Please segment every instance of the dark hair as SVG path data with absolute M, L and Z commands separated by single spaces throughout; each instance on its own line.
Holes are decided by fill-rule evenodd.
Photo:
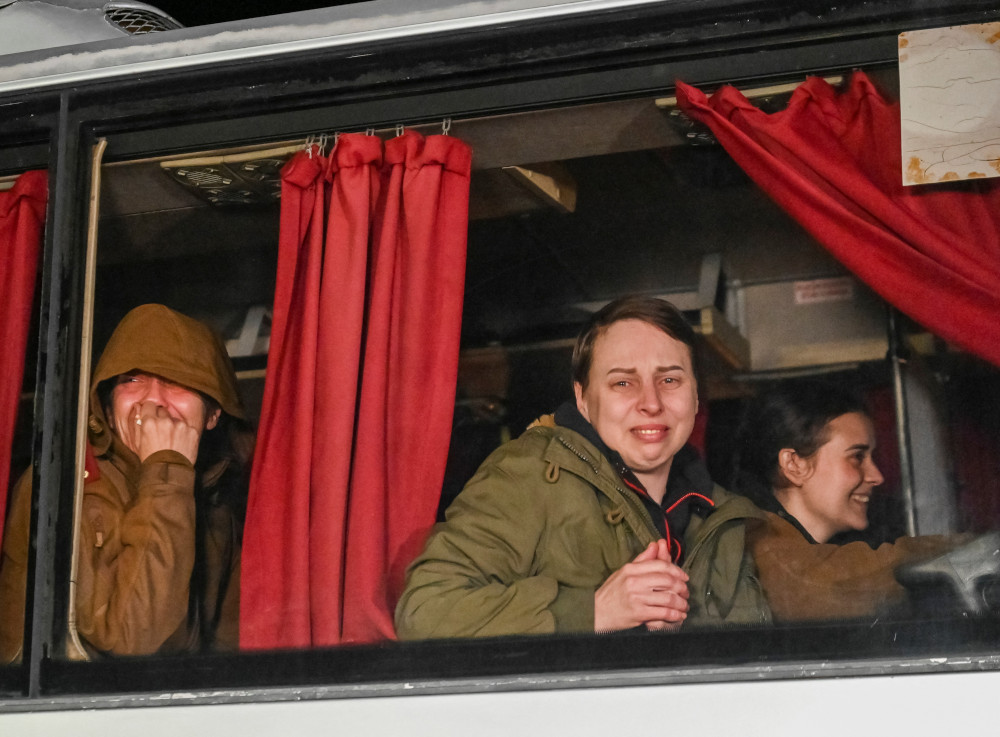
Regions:
M 228 505 L 233 511 L 234 516 L 238 523 L 238 535 L 242 535 L 242 523 L 245 515 L 252 462 L 255 445 L 255 436 L 252 425 L 248 421 L 233 417 L 223 411 L 216 426 L 202 434 L 198 457 L 195 466 L 198 476 L 200 489 L 204 487 L 215 503 Z
M 593 359 L 593 352 L 596 341 L 612 324 L 624 320 L 641 320 L 659 329 L 672 338 L 683 343 L 688 347 L 695 379 L 699 379 L 695 334 L 693 329 L 678 309 L 665 300 L 647 296 L 634 295 L 623 297 L 610 302 L 591 316 L 577 338 L 572 357 L 572 380 L 586 388 Z
M 850 413 L 868 414 L 863 401 L 853 393 L 835 384 L 816 380 L 805 380 L 784 383 L 763 391 L 749 402 L 736 437 L 736 466 L 731 488 L 761 503 L 773 495 L 773 489 L 780 481 L 778 458 L 779 452 L 785 448 L 794 449 L 800 456 L 809 457 L 818 451 L 829 439 L 827 428 L 828 423 L 839 416 Z
M 206 416 L 217 410 L 221 411 L 219 419 L 214 429 L 204 431 L 200 442 L 197 468 L 206 470 L 210 469 L 222 461 L 227 461 L 235 467 L 248 472 L 252 459 L 255 441 L 253 429 L 249 422 L 227 414 L 214 399 L 201 393 L 206 409 Z

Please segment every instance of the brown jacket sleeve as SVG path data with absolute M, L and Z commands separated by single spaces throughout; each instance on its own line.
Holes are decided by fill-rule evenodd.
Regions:
M 195 472 L 190 462 L 176 451 L 157 451 L 141 463 L 133 498 L 126 502 L 107 476 L 85 488 L 78 549 L 78 576 L 76 598 L 77 627 L 81 637 L 98 650 L 118 654 L 146 654 L 155 652 L 184 623 L 188 613 L 189 587 L 194 562 L 195 512 L 194 492 Z
M 775 514 L 768 513 L 766 519 L 752 521 L 748 526 L 747 543 L 757 565 L 760 580 L 776 621 L 852 618 L 876 615 L 904 603 L 907 591 L 894 579 L 894 569 L 902 564 L 933 557 L 954 547 L 966 540 L 965 536 L 938 536 L 904 537 L 874 549 L 862 542 L 839 545 L 810 543 L 791 524 Z
M 23 474 L 12 491 L 4 532 L 2 552 L 0 556 L 0 664 L 7 664 L 19 659 L 22 651 L 25 605 L 30 518 L 31 486 L 31 470 Z

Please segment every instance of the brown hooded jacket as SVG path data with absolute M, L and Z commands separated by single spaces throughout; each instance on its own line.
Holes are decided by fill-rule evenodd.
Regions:
M 245 426 L 245 414 L 237 392 L 233 369 L 221 341 L 203 324 L 160 305 L 143 305 L 129 312 L 118 325 L 96 367 L 91 386 L 88 438 L 94 459 L 83 472 L 85 480 L 76 554 L 78 558 L 75 604 L 77 629 L 86 646 L 96 652 L 128 655 L 213 649 L 235 649 L 238 643 L 240 498 L 245 480 L 242 473 L 248 457 L 236 458 L 218 435 Z M 142 462 L 115 434 L 105 412 L 110 387 L 101 383 L 132 371 L 150 372 L 216 400 L 226 416 L 216 429 L 203 433 L 196 466 L 174 450 L 157 450 Z M 29 534 L 31 475 L 26 472 L 13 491 L 0 564 L 0 664 L 17 658 L 22 641 Z

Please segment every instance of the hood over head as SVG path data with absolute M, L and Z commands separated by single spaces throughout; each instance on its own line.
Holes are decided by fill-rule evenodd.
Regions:
M 147 304 L 135 308 L 124 316 L 110 338 L 94 371 L 91 384 L 89 430 L 94 448 L 107 449 L 111 435 L 98 390 L 101 383 L 118 375 L 136 371 L 154 374 L 210 397 L 218 403 L 223 412 L 239 420 L 246 420 L 246 415 L 237 391 L 235 373 L 223 343 L 216 333 L 203 323 L 159 304 Z

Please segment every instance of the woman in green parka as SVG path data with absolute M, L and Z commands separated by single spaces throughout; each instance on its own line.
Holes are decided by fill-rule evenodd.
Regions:
M 538 424 L 492 454 L 458 496 L 408 572 L 406 587 L 395 614 L 400 638 L 458 637 L 567 632 L 606 632 L 641 627 L 653 630 L 732 623 L 768 623 L 769 613 L 744 546 L 745 521 L 762 515 L 751 502 L 714 486 L 695 450 L 688 445 L 698 407 L 693 331 L 673 305 L 654 298 L 628 297 L 612 302 L 593 315 L 579 336 L 573 355 L 574 401 L 559 408 L 550 422 Z

